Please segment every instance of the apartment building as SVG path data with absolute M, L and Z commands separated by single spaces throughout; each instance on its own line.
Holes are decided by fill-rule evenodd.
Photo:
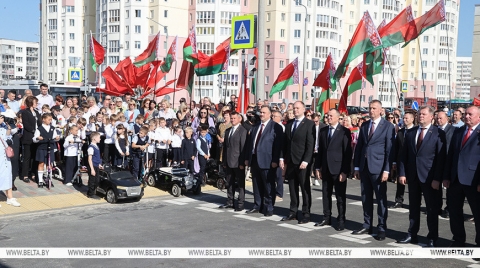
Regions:
M 14 80 L 34 80 L 38 79 L 39 73 L 38 69 L 39 59 L 39 44 L 34 42 L 28 42 L 5 39 L 0 39 L 0 50 L 1 68 L 0 85 L 5 85 Z
M 480 47 L 476 44 L 480 44 L 480 4 L 476 4 L 474 8 L 475 8 L 474 24 L 473 35 L 472 58 L 472 70 L 471 75 L 472 79 L 470 83 L 470 99 L 476 98 L 480 98 Z
M 455 99 L 470 100 L 470 85 L 472 78 L 472 57 L 456 57 L 456 80 L 455 95 Z

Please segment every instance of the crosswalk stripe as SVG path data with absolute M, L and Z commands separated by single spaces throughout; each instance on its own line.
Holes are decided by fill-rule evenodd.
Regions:
M 421 248 L 425 246 L 427 245 L 422 243 L 414 244 L 409 243 L 407 244 L 401 244 L 394 242 L 393 242 L 386 244 L 388 245 L 396 247 L 407 248 Z
M 225 211 L 222 210 L 213 208 L 198 206 L 200 207 L 197 207 L 195 208 L 203 210 L 216 213 L 221 213 Z
M 401 213 L 408 213 L 409 211 L 408 209 L 402 208 L 396 208 L 394 209 L 389 209 L 389 211 L 391 211 Z M 362 201 L 358 201 L 354 202 L 348 203 L 349 205 L 362 206 Z M 375 206 L 378 204 L 374 203 L 374 207 Z
M 260 217 L 266 220 L 275 221 L 282 221 L 280 220 L 284 217 L 277 215 L 273 215 L 269 217 Z
M 186 205 L 187 203 L 180 202 L 173 200 L 166 200 L 163 202 L 165 202 L 177 205 Z
M 234 217 L 245 219 L 253 221 L 257 221 L 257 222 L 261 221 L 265 221 L 266 220 L 261 218 L 245 215 L 234 215 Z
M 287 223 L 282 223 L 277 225 L 279 226 L 291 229 L 307 232 L 312 231 L 313 229 L 301 227 L 301 226 L 289 224 Z
M 340 235 L 341 234 L 333 234 L 335 235 L 331 235 L 328 237 L 335 238 L 347 241 L 354 242 L 362 244 L 367 244 L 371 242 L 372 241 L 358 239 L 353 237 Z

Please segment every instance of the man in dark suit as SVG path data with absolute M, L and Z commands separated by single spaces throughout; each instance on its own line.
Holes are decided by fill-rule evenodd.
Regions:
M 331 225 L 332 205 L 332 192 L 334 186 L 337 202 L 338 213 L 336 231 L 344 230 L 345 221 L 346 201 L 347 173 L 349 175 L 352 156 L 351 137 L 351 131 L 339 123 L 340 113 L 335 109 L 331 109 L 328 113 L 328 120 L 329 126 L 321 129 L 318 138 L 318 153 L 315 162 L 316 176 L 322 180 L 323 211 L 324 217 L 322 222 L 314 225 L 317 226 Z
M 475 106 L 471 106 L 466 110 L 465 125 L 454 130 L 448 154 L 443 185 L 449 189 L 447 193 L 447 203 L 450 215 L 450 228 L 453 235 L 453 241 L 450 247 L 463 247 L 465 244 L 466 236 L 464 224 L 463 207 L 466 197 L 474 217 L 476 234 L 475 239 L 476 245 L 480 247 L 480 148 L 480 108 Z
M 237 182 L 239 190 L 238 205 L 235 209 L 235 211 L 241 211 L 244 209 L 245 193 L 245 168 L 244 164 L 245 160 L 245 144 L 247 135 L 247 131 L 241 124 L 242 116 L 236 112 L 232 112 L 231 117 L 232 127 L 226 130 L 223 148 L 223 155 L 226 160 L 223 167 L 226 168 L 227 203 L 219 208 L 234 208 L 235 182 Z
M 395 142 L 394 147 L 395 145 L 395 162 L 393 165 L 393 169 L 397 169 L 397 165 L 401 160 L 401 155 L 404 145 L 405 138 L 406 134 L 410 129 L 414 127 L 414 123 L 415 115 L 411 112 L 406 112 L 403 119 L 404 127 L 398 131 Z M 395 204 L 389 208 L 400 208 L 403 206 L 405 189 L 405 185 L 397 182 L 396 187 Z
M 418 239 L 417 234 L 420 227 L 420 212 L 422 193 L 425 200 L 427 212 L 427 225 L 429 232 L 427 236 L 429 240 L 427 245 L 435 248 L 438 237 L 438 211 L 440 208 L 440 186 L 443 175 L 443 168 L 445 164 L 446 152 L 445 132 L 439 129 L 431 123 L 434 116 L 434 107 L 424 106 L 419 108 L 419 124 L 407 133 L 399 167 L 399 183 L 405 185 L 408 180 L 409 198 L 409 217 L 410 223 L 407 236 L 402 239 L 397 241 L 397 243 L 418 243 Z
M 388 215 L 386 192 L 387 182 L 394 156 L 394 152 L 391 152 L 395 138 L 395 127 L 380 116 L 383 111 L 381 102 L 377 100 L 373 100 L 369 105 L 369 112 L 370 120 L 362 124 L 360 131 L 357 145 L 355 149 L 354 164 L 354 174 L 356 178 L 361 180 L 362 201 L 364 216 L 364 227 L 351 233 L 357 235 L 372 233 L 373 207 L 373 195 L 375 192 L 378 208 L 377 207 L 378 218 L 378 231 L 376 239 L 380 241 L 384 240 L 387 227 L 386 223 Z
M 320 117 L 318 114 L 314 113 L 311 118 L 312 118 L 312 120 L 315 124 L 315 138 L 316 136 L 315 143 L 313 157 L 312 169 L 312 173 L 313 173 L 315 177 L 314 180 L 314 185 L 318 186 L 320 185 L 318 181 L 318 176 L 316 176 L 315 165 L 315 163 L 319 150 L 318 151 L 319 145 L 318 141 L 319 143 L 318 136 L 319 138 L 320 129 L 321 129 L 327 125 L 320 121 Z
M 439 128 L 440 129 L 441 129 L 445 132 L 446 140 L 446 152 L 448 155 L 448 152 L 451 141 L 455 128 L 455 127 L 450 124 L 449 125 L 449 120 L 448 116 L 445 111 L 440 111 L 437 115 L 437 124 Z M 449 216 L 448 205 L 446 205 L 444 210 L 442 212 L 441 209 L 443 205 L 443 190 L 441 191 L 440 204 L 440 212 L 442 217 L 445 218 L 449 218 Z M 446 196 L 448 199 L 448 194 Z M 448 193 L 448 188 L 447 191 Z
M 283 133 L 282 127 L 271 119 L 271 109 L 267 106 L 263 106 L 260 110 L 260 123 L 251 129 L 246 150 L 247 156 L 245 162 L 246 166 L 250 165 L 252 174 L 252 180 L 254 196 L 254 207 L 245 213 L 264 213 L 265 216 L 272 216 L 276 193 L 276 186 L 275 182 L 277 169 L 281 152 Z
M 298 101 L 294 103 L 293 109 L 295 118 L 287 123 L 285 130 L 285 139 L 282 152 L 283 158 L 280 159 L 280 166 L 283 170 L 286 166 L 286 178 L 289 184 L 290 202 L 290 211 L 289 215 L 283 218 L 282 221 L 296 220 L 299 203 L 299 188 L 300 186 L 303 202 L 302 208 L 303 218 L 298 222 L 301 224 L 308 223 L 310 220 L 311 197 L 310 174 L 311 171 L 310 166 L 312 162 L 315 140 L 315 125 L 313 121 L 306 119 L 304 115 L 305 109 L 305 103 Z

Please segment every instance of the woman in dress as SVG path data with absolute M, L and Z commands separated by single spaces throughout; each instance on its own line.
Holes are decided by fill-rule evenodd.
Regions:
M 14 197 L 13 199 L 12 182 L 12 166 L 10 160 L 7 156 L 5 150 L 7 146 L 7 139 L 11 139 L 11 127 L 4 122 L 5 117 L 2 115 L 0 115 L 0 140 L 1 138 L 0 145 L 0 174 L 3 174 L 0 177 L 0 190 L 4 191 L 7 197 L 7 204 L 12 206 L 19 207 L 20 205 Z
M 140 114 L 145 115 L 145 112 L 149 110 L 150 100 L 149 98 L 145 98 L 142 102 L 140 109 L 139 107 Z
M 183 130 L 190 125 L 191 121 L 191 115 L 189 110 L 186 104 L 185 103 L 181 103 L 181 104 L 178 111 L 176 115 L 178 120 L 179 120 L 179 124 Z

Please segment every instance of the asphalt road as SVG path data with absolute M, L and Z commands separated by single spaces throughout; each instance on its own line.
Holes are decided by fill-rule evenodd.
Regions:
M 408 225 L 408 210 L 389 210 L 387 240 L 379 242 L 369 235 L 358 237 L 349 236 L 350 231 L 360 227 L 363 219 L 360 198 L 360 185 L 358 181 L 349 180 L 347 189 L 347 217 L 346 230 L 338 232 L 331 227 L 315 228 L 312 223 L 305 225 L 299 225 L 295 222 L 279 222 L 280 217 L 288 213 L 289 200 L 287 192 L 283 202 L 277 203 L 273 217 L 265 220 L 261 214 L 247 216 L 243 213 L 221 210 L 216 207 L 224 203 L 226 194 L 218 190 L 205 193 L 199 196 L 190 195 L 177 198 L 170 196 L 144 199 L 136 203 L 104 204 L 3 217 L 0 223 L 0 247 L 199 247 L 326 247 L 330 248 L 343 247 L 366 247 L 399 248 L 394 242 L 405 235 Z M 192 267 L 291 267 L 300 265 L 306 267 L 384 267 L 386 263 L 391 267 L 480 267 L 473 260 L 469 259 L 342 259 L 331 260 L 327 259 L 102 259 L 0 259 L 0 267 Z M 321 188 L 314 185 L 313 190 L 312 220 L 319 222 L 322 218 Z M 440 246 L 448 246 L 451 237 L 448 220 L 440 219 Z M 465 222 L 468 244 L 474 245 L 474 225 L 470 222 Z M 426 243 L 426 217 L 424 214 L 420 232 L 420 243 Z M 389 198 L 393 200 L 395 185 L 389 182 Z M 246 205 L 250 209 L 253 196 L 248 192 Z M 336 207 L 334 203 L 333 217 L 336 217 Z

